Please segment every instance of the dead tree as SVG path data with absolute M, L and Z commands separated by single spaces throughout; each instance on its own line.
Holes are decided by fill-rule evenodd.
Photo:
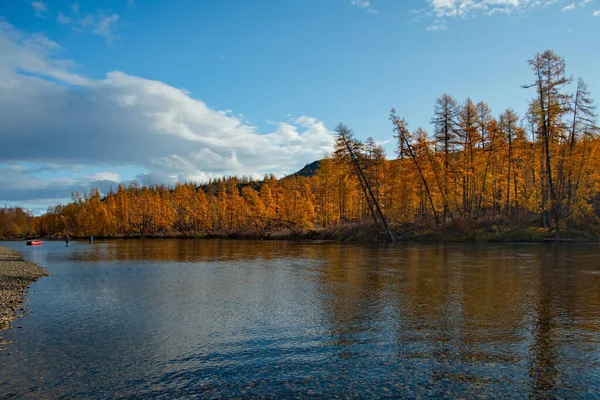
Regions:
M 338 156 L 349 158 L 354 168 L 356 174 L 358 178 L 372 216 L 377 225 L 384 228 L 389 241 L 394 242 L 394 237 L 388 225 L 385 217 L 375 196 L 360 164 L 360 149 L 361 143 L 355 139 L 351 130 L 346 126 L 340 123 L 335 130 L 338 149 Z

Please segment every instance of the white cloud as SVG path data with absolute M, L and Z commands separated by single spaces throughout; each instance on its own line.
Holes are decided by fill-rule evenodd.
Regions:
M 48 10 L 47 5 L 42 1 L 33 1 L 31 4 L 34 10 L 37 17 L 44 17 L 46 13 Z
M 351 0 L 350 4 L 351 4 L 359 8 L 365 9 L 367 11 L 371 13 L 377 13 L 377 12 L 372 6 L 370 1 L 368 0 Z
M 119 19 L 119 15 L 114 13 L 107 15 L 101 11 L 93 28 L 93 32 L 98 35 L 106 38 L 108 43 L 112 42 L 114 39 L 118 38 L 115 33 L 117 24 Z
M 120 182 L 120 178 L 119 174 L 112 172 L 96 172 L 86 177 L 87 180 L 92 181 L 107 181 Z
M 100 9 L 94 13 L 88 13 L 84 15 L 80 15 L 80 7 L 78 3 L 73 3 L 70 8 L 70 12 L 67 16 L 63 11 L 58 12 L 57 21 L 62 24 L 71 25 L 76 31 L 88 31 L 106 39 L 107 44 L 111 44 L 114 40 L 118 39 L 117 30 L 120 17 L 118 14 Z
M 351 4 L 356 6 L 360 8 L 369 8 L 370 6 L 370 1 L 364 0 L 352 0 L 351 3 Z
M 60 12 L 59 12 L 57 17 L 57 21 L 62 24 L 69 24 L 73 22 L 73 18 L 66 16 L 62 11 Z
M 556 4 L 563 4 L 562 11 L 568 11 L 574 9 L 577 5 L 576 0 L 566 5 L 567 0 L 421 0 L 429 7 L 425 9 L 415 9 L 411 11 L 412 18 L 409 20 L 413 22 L 434 21 L 426 27 L 427 30 L 434 31 L 444 30 L 448 28 L 446 21 L 456 18 L 461 19 L 471 18 L 481 16 L 492 16 L 498 14 L 503 14 L 507 16 L 516 16 L 525 13 L 543 9 Z M 582 0 L 578 4 L 582 7 L 594 0 Z
M 542 8 L 556 3 L 561 0 L 426 0 L 433 12 L 438 18 L 451 17 L 465 17 L 479 15 L 492 15 L 500 13 L 510 15 L 538 8 Z
M 432 25 L 429 26 L 425 29 L 431 31 L 436 31 L 445 30 L 448 28 L 447 27 L 446 23 L 442 20 L 435 20 Z
M 269 172 L 282 174 L 292 172 L 332 151 L 333 140 L 330 132 L 323 123 L 312 117 L 302 116 L 277 123 L 273 131 L 265 134 L 229 110 L 222 111 L 213 109 L 187 92 L 164 83 L 130 75 L 119 71 L 108 72 L 104 79 L 94 79 L 72 72 L 72 61 L 56 58 L 60 46 L 42 35 L 31 35 L 18 31 L 0 18 L 0 165 L 17 166 L 8 171 L 0 171 L 0 201 L 39 198 L 65 198 L 74 189 L 88 187 L 94 182 L 100 182 L 107 187 L 121 179 L 115 171 L 124 166 L 134 166 L 140 173 L 140 178 L 171 183 L 175 181 L 241 174 L 260 177 Z M 87 171 L 95 171 L 76 180 L 61 178 L 42 180 L 39 174 L 22 166 L 29 165 L 67 169 L 74 164 L 84 166 Z
M 600 16 L 600 10 L 597 10 L 593 12 L 593 16 L 595 17 Z
M 0 78 L 0 82 L 5 84 L 0 86 L 0 91 L 9 86 L 15 86 L 15 91 L 23 75 L 15 71 L 21 70 L 29 74 L 38 75 L 72 85 L 87 86 L 93 83 L 88 78 L 70 72 L 67 67 L 73 63 L 67 60 L 57 60 L 50 57 L 53 52 L 60 48 L 58 44 L 50 40 L 41 34 L 23 35 L 6 22 L 0 18 Z M 0 106 L 7 102 L 12 99 L 0 99 Z M 19 96 L 23 93 L 14 93 Z

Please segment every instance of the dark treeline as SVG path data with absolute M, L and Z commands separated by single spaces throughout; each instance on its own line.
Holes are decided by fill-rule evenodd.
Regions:
M 382 147 L 371 138 L 363 142 L 355 138 L 351 130 L 341 124 L 336 129 L 336 148 L 332 156 L 322 160 L 314 176 L 295 175 L 278 180 L 271 175 L 259 182 L 244 178 L 228 177 L 199 186 L 191 183 L 179 184 L 172 188 L 161 186 L 141 187 L 135 184 L 121 187 L 103 197 L 96 189 L 84 194 L 74 193 L 72 203 L 51 208 L 46 215 L 34 218 L 16 209 L 5 209 L 0 216 L 0 232 L 5 237 L 25 235 L 126 236 L 201 235 L 220 236 L 245 235 L 262 237 L 282 233 L 298 234 L 309 231 L 335 230 L 342 226 L 375 227 L 390 239 L 416 228 L 432 231 L 467 232 L 482 229 L 492 232 L 528 228 L 546 235 L 559 235 L 580 230 L 597 236 L 600 205 L 599 137 L 594 104 L 586 84 L 567 75 L 564 59 L 548 50 L 533 57 L 529 62 L 533 75 L 530 83 L 523 86 L 524 95 L 531 97 L 527 112 L 521 117 L 511 108 L 494 115 L 486 103 L 466 99 L 460 102 L 446 93 L 435 102 L 432 120 L 434 131 L 430 134 L 420 127 L 411 131 L 407 121 L 393 109 L 389 116 L 397 143 L 396 158 L 388 159 Z

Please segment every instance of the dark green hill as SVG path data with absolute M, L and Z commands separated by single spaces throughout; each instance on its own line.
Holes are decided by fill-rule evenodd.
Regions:
M 313 177 L 316 174 L 320 167 L 320 164 L 321 160 L 318 160 L 308 164 L 300 170 L 289 176 L 291 176 Z
M 295 177 L 311 177 L 315 176 L 320 167 L 321 160 L 317 160 L 307 165 L 300 170 L 292 174 L 286 176 L 281 179 L 287 179 Z M 258 191 L 261 189 L 263 182 L 262 180 L 258 181 L 246 178 L 241 178 L 238 186 L 241 194 L 242 187 L 246 186 L 250 186 L 254 189 Z M 219 180 L 218 179 L 198 186 L 197 187 L 198 190 L 202 190 L 206 193 L 217 191 L 215 190 Z

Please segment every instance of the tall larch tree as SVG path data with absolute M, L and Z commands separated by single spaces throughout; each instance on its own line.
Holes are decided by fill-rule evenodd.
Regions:
M 531 114 L 534 116 L 541 141 L 544 162 L 543 166 L 544 183 L 542 191 L 542 220 L 547 226 L 552 218 L 557 235 L 560 228 L 561 210 L 561 202 L 558 196 L 556 184 L 562 178 L 556 179 L 556 155 L 561 144 L 565 139 L 565 126 L 563 122 L 563 118 L 570 108 L 570 96 L 563 92 L 565 86 L 571 82 L 571 78 L 566 76 L 565 68 L 566 64 L 564 59 L 550 50 L 537 54 L 528 62 L 534 72 L 535 80 L 532 84 L 525 85 L 526 88 L 535 88 L 536 96 L 530 104 Z
M 452 159 L 455 148 L 457 144 L 457 133 L 458 127 L 457 120 L 459 109 L 457 102 L 453 97 L 447 94 L 443 94 L 440 98 L 437 99 L 434 108 L 434 115 L 431 122 L 434 126 L 436 143 L 441 155 L 443 168 L 443 176 L 440 177 L 444 200 L 444 206 L 443 217 L 444 222 L 450 214 L 450 210 L 449 201 L 451 197 L 454 201 L 456 197 L 455 189 L 451 182 L 455 175 L 452 170 L 454 163 Z
M 460 107 L 458 115 L 458 135 L 462 142 L 462 156 L 463 160 L 462 167 L 462 213 L 466 216 L 470 216 L 473 210 L 474 206 L 473 202 L 476 191 L 476 176 L 475 172 L 476 156 L 476 146 L 480 143 L 478 127 L 478 113 L 477 108 L 470 98 L 467 98 L 464 104 Z

